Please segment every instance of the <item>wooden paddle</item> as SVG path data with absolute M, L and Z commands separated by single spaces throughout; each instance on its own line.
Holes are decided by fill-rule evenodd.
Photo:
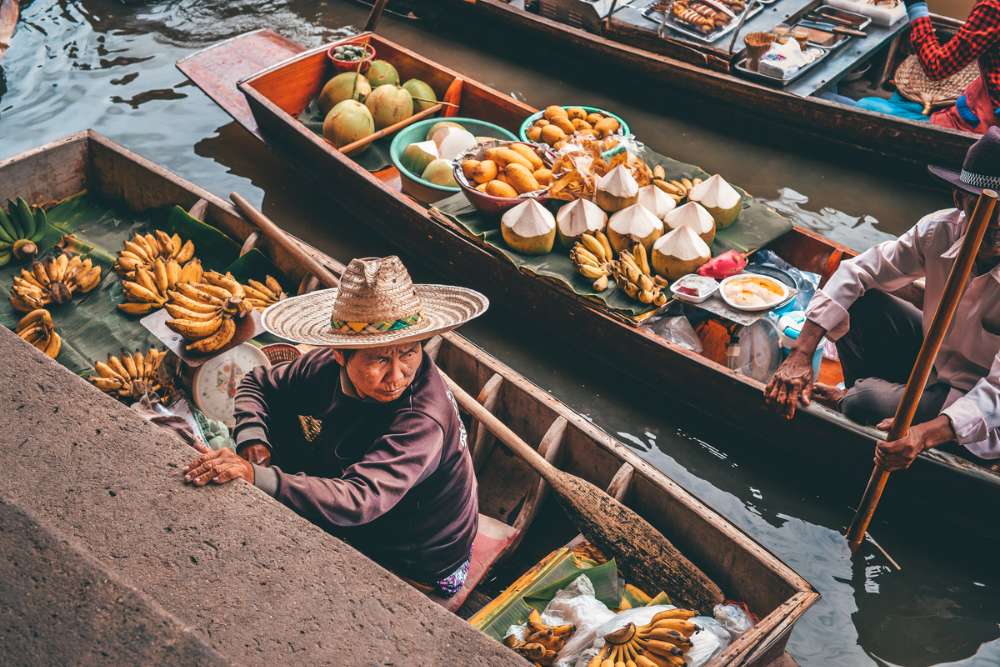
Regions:
M 707 614 L 724 599 L 721 589 L 706 575 L 683 555 L 666 537 L 639 515 L 593 484 L 556 468 L 456 383 L 441 372 L 460 406 L 542 476 L 559 499 L 571 521 L 585 537 L 607 554 L 613 555 L 622 571 L 631 582 L 652 593 L 663 591 L 669 594 L 676 604 L 693 608 Z M 298 243 L 239 195 L 233 192 L 230 197 L 240 212 L 272 243 L 283 248 L 292 255 L 323 284 L 332 288 L 338 284 L 338 279 Z
M 363 32 L 374 32 L 377 24 L 387 4 L 388 0 L 375 0 L 365 26 Z
M 907 434 L 933 368 L 939 350 L 966 288 L 978 252 L 997 203 L 997 193 L 991 190 L 984 190 L 980 196 L 968 224 L 965 237 L 955 262 L 949 273 L 941 299 L 918 354 L 895 415 L 893 425 L 888 434 L 888 441 L 898 440 Z M 876 465 L 873 469 L 861 502 L 848 531 L 847 537 L 852 553 L 856 552 L 862 542 L 888 480 L 890 473 Z

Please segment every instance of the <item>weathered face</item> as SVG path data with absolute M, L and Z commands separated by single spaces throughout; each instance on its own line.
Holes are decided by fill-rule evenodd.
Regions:
M 348 376 L 358 393 L 364 398 L 370 398 L 379 402 L 389 402 L 400 397 L 407 387 L 411 384 L 422 361 L 422 345 L 418 342 L 356 351 L 347 356 L 346 365 Z M 341 365 L 345 364 L 343 351 L 333 351 Z
M 998 206 L 990 223 L 976 259 L 981 262 L 1000 259 L 1000 206 Z M 965 212 L 966 220 L 970 220 L 979 197 L 970 193 L 957 189 L 952 191 L 956 207 Z

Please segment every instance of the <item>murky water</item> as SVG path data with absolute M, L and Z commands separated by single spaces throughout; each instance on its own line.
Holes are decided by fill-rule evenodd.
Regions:
M 651 397 L 606 367 L 565 352 L 530 328 L 493 317 L 467 329 L 473 339 L 620 438 L 781 557 L 820 590 L 824 597 L 795 628 L 789 650 L 806 665 L 901 664 L 1000 664 L 997 542 L 967 535 L 931 502 L 895 505 L 877 518 L 874 532 L 904 569 L 894 573 L 870 550 L 852 566 L 841 532 L 862 489 L 853 479 L 849 483 L 770 450 L 766 433 L 751 439 Z M 35 0 L 26 7 L 11 49 L 0 64 L 0 156 L 6 156 L 79 129 L 93 128 L 223 196 L 238 190 L 291 230 L 341 260 L 360 254 L 387 253 L 392 249 L 328 201 L 318 200 L 298 183 L 286 162 L 256 143 L 175 69 L 173 62 L 196 49 L 254 28 L 271 27 L 307 45 L 319 44 L 365 21 L 366 11 L 350 3 L 265 0 L 183 0 L 164 2 Z M 860 249 L 907 228 L 921 213 L 948 205 L 944 193 L 928 189 L 917 172 L 896 173 L 869 159 L 858 159 L 782 128 L 742 117 L 721 105 L 680 95 L 580 63 L 569 54 L 554 54 L 543 44 L 520 44 L 503 35 L 454 26 L 440 28 L 385 17 L 380 28 L 387 36 L 534 105 L 579 102 L 616 110 L 657 150 L 722 173 L 809 226 Z

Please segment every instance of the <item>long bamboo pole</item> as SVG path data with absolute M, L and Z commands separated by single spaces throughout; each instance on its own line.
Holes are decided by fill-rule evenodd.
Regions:
M 559 499 L 571 521 L 592 543 L 616 558 L 616 562 L 629 579 L 646 590 L 668 592 L 675 602 L 707 613 L 724 599 L 721 589 L 711 579 L 692 563 L 660 532 L 642 517 L 595 485 L 555 467 L 442 371 L 442 375 L 460 406 L 543 477 Z M 339 280 L 287 234 L 238 194 L 232 193 L 230 197 L 244 217 L 258 228 L 270 242 L 286 250 L 328 287 L 336 286 Z
M 364 28 L 364 32 L 373 32 L 375 29 L 387 4 L 388 0 L 375 0 L 365 26 Z
M 926 386 L 939 350 L 948 331 L 965 290 L 979 250 L 997 203 L 997 193 L 991 190 L 984 190 L 980 196 L 968 224 L 965 237 L 955 262 L 948 276 L 941 299 L 918 354 L 895 415 L 893 426 L 888 433 L 888 441 L 898 440 L 908 433 L 915 413 Z M 876 465 L 873 469 L 860 504 L 847 533 L 847 537 L 852 553 L 856 552 L 863 540 L 889 478 L 890 472 Z

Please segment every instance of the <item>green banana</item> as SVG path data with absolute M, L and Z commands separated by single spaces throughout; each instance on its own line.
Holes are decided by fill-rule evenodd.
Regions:
M 34 233 L 30 238 L 33 242 L 38 243 L 44 235 L 47 224 L 47 216 L 45 210 L 40 206 L 35 209 L 35 229 Z
M 8 200 L 8 209 L 10 218 L 13 228 L 15 240 L 22 238 L 22 232 L 19 220 L 20 216 L 18 207 L 15 200 Z
M 11 243 L 16 240 L 15 233 L 11 219 L 4 211 L 2 207 L 0 207 L 0 240 Z
M 0 267 L 7 265 L 10 261 L 13 255 L 9 251 L 0 252 Z
M 25 202 L 24 220 L 23 218 L 24 236 L 25 239 L 30 239 L 35 235 L 37 226 L 35 214 Z
M 24 198 L 18 197 L 16 204 L 16 215 L 14 219 L 19 228 L 19 239 L 28 238 L 32 235 L 28 232 L 29 226 L 34 229 L 34 217 L 29 205 Z

